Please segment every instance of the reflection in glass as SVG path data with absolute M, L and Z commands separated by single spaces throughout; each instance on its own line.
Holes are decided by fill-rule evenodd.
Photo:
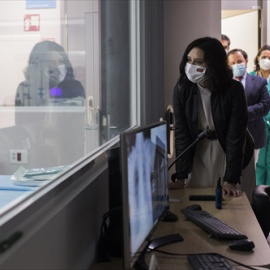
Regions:
M 95 156 L 97 150 L 102 149 L 102 145 L 130 126 L 136 124 L 137 115 L 135 111 L 135 77 L 137 73 L 131 70 L 131 59 L 136 59 L 136 50 L 131 54 L 131 45 L 135 48 L 136 41 L 131 43 L 131 31 L 135 31 L 136 25 L 130 23 L 131 9 L 135 19 L 134 2 L 117 0 L 113 1 L 91 1 L 87 0 L 77 1 L 57 1 L 57 6 L 48 9 L 44 8 L 35 10 L 40 16 L 40 27 L 38 32 L 26 31 L 22 21 L 22 16 L 32 11 L 27 9 L 24 1 L 16 1 L 16 8 L 13 1 L 1 1 L 0 6 L 1 22 L 0 27 L 1 31 L 0 48 L 1 58 L 2 89 L 0 95 L 0 110 L 1 114 L 0 129 L 0 183 L 3 187 L 0 191 L 0 216 L 2 212 L 2 206 L 12 201 L 16 204 L 20 202 L 20 195 L 27 196 L 39 187 L 32 187 L 15 186 L 15 182 L 23 174 L 36 178 L 43 178 L 47 172 L 49 181 L 56 179 L 49 174 L 55 169 L 74 168 L 81 161 Z M 131 96 L 131 83 L 134 92 Z M 131 115 L 132 105 L 134 116 Z M 11 175 L 15 177 L 12 182 Z M 133 69 L 137 70 L 133 63 Z
M 28 66 L 25 71 L 25 81 L 19 84 L 16 94 L 15 106 L 35 106 L 58 105 L 82 105 L 85 94 L 82 84 L 74 78 L 73 69 L 66 53 L 60 45 L 51 41 L 43 41 L 36 44 L 30 54 Z
M 29 160 L 26 165 L 27 169 L 52 167 L 67 165 L 73 163 L 85 155 L 85 92 L 81 83 L 75 79 L 72 66 L 66 53 L 62 46 L 52 41 L 43 41 L 36 44 L 31 51 L 29 58 L 28 65 L 25 71 L 25 81 L 21 82 L 18 87 L 16 92 L 15 101 L 16 108 L 15 113 L 15 129 L 19 128 L 27 131 L 26 137 L 20 136 L 21 142 L 25 141 L 23 149 L 27 148 Z

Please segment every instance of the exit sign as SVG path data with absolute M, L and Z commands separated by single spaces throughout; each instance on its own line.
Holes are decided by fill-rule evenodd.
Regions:
M 24 31 L 27 32 L 36 31 L 40 31 L 40 15 L 38 14 L 28 14 L 24 15 Z

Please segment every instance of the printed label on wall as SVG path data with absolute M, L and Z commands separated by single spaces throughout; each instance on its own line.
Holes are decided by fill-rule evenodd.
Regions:
M 26 9 L 43 9 L 52 8 L 56 8 L 56 0 L 26 0 Z

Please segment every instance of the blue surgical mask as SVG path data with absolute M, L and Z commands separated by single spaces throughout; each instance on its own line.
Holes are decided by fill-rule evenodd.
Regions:
M 239 77 L 243 76 L 246 72 L 246 67 L 245 63 L 239 63 L 241 64 L 236 64 L 231 66 L 232 68 L 234 78 L 235 77 Z

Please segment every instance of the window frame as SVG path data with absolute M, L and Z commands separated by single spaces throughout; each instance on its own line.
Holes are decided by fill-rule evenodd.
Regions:
M 91 184 L 95 179 L 99 175 L 107 169 L 107 151 L 114 146 L 119 143 L 119 135 L 116 136 L 104 143 L 92 152 L 83 157 L 72 166 L 50 182 L 47 183 L 31 193 L 26 197 L 10 203 L 0 211 L 0 228 L 5 230 L 6 226 L 10 222 L 14 223 L 17 220 L 21 220 L 32 215 L 36 211 L 45 203 L 45 204 L 50 201 L 52 197 L 56 197 L 67 188 L 73 185 L 77 185 L 77 190 L 69 200 L 65 204 L 69 202 L 83 190 L 87 186 Z M 131 124 L 130 128 L 140 125 L 141 114 L 140 109 L 140 102 L 141 94 L 139 90 L 140 82 L 140 76 L 141 72 L 140 67 L 140 1 L 130 1 L 129 6 L 129 11 L 130 25 L 129 29 L 130 37 L 130 89 L 131 93 L 129 101 L 131 105 L 130 112 Z M 83 182 L 79 182 L 76 180 L 86 176 L 84 175 L 89 175 L 88 180 Z M 58 211 L 54 208 L 54 212 Z

